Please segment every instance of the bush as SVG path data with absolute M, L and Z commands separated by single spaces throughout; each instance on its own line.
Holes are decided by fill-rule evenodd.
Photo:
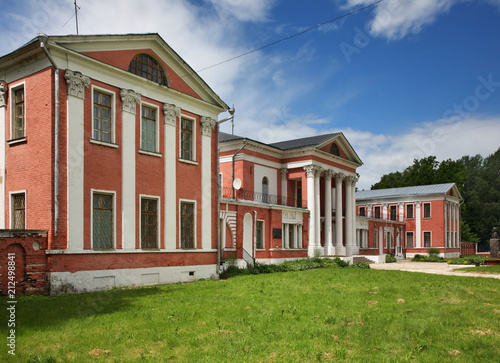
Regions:
M 388 263 L 392 263 L 397 262 L 397 259 L 394 257 L 390 255 L 386 255 L 385 262 Z
M 484 264 L 486 258 L 485 256 L 471 255 L 469 256 L 465 256 L 460 258 L 452 259 L 448 260 L 447 264 L 462 265 L 474 265 L 478 263 L 480 264 Z
M 421 262 L 441 262 L 445 261 L 445 259 L 440 257 L 434 253 L 434 250 L 433 253 L 430 255 L 429 256 L 417 254 L 412 259 L 412 261 Z
M 369 269 L 371 268 L 369 264 L 365 262 L 359 262 L 351 266 L 353 267 L 365 269 Z
M 438 256 L 440 252 L 438 248 L 429 248 L 428 252 L 429 256 L 429 257 L 434 256 Z

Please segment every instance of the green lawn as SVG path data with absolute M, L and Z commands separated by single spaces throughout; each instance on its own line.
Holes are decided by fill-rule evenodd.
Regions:
M 470 267 L 457 269 L 458 271 L 469 272 L 489 273 L 490 274 L 500 274 L 500 265 L 490 265 L 486 266 Z
M 342 361 L 389 362 L 415 361 L 422 362 L 497 362 L 500 356 L 500 280 L 486 278 L 445 276 L 396 271 L 389 271 L 349 268 L 328 268 L 308 271 L 239 276 L 222 281 L 200 281 L 193 283 L 125 290 L 117 289 L 102 293 L 48 297 L 39 296 L 19 298 L 17 305 L 16 357 L 8 361 L 33 362 L 101 361 L 105 362 L 148 361 L 211 362 L 253 362 L 257 361 L 288 362 Z M 7 356 L 6 344 L 0 356 Z

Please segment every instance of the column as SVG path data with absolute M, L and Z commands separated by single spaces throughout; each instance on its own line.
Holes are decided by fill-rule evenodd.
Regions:
M 74 72 L 66 69 L 64 77 L 67 83 L 67 145 L 68 149 L 67 164 L 67 177 L 68 185 L 67 196 L 68 204 L 67 208 L 68 212 L 67 216 L 68 220 L 68 250 L 83 250 L 84 246 L 84 180 L 84 102 L 85 90 L 90 84 L 90 78 L 78 72 Z
M 324 255 L 330 256 L 334 254 L 334 250 L 332 238 L 332 186 L 331 182 L 334 172 L 330 170 L 327 170 L 324 175 L 325 183 L 325 226 L 324 228 L 325 232 Z
M 316 221 L 315 194 L 315 166 L 311 165 L 303 167 L 306 172 L 307 180 L 307 206 L 309 210 L 309 219 L 308 242 L 308 256 L 313 258 L 314 254 L 315 240 L 316 231 L 315 233 L 316 225 Z
M 370 218 L 372 217 L 372 210 L 373 206 L 371 204 L 367 204 L 366 208 L 367 212 L 367 217 Z
M 388 207 L 387 203 L 383 203 L 382 205 L 383 209 L 383 212 L 382 219 L 387 220 L 388 218 L 388 210 L 387 206 Z
M 345 231 L 346 241 L 345 245 L 346 249 L 346 257 L 352 256 L 353 252 L 354 238 L 352 229 L 353 217 L 353 207 L 352 192 L 353 180 L 350 176 L 346 178 L 346 216 Z
M 5 186 L 5 157 L 6 149 L 5 151 L 6 143 L 6 114 L 8 94 L 8 85 L 4 80 L 0 80 L 0 147 L 0 229 L 5 229 L 6 217 L 5 213 L 6 203 L 5 197 L 6 193 Z
M 122 143 L 121 147 L 122 153 L 122 249 L 136 249 L 136 186 L 135 182 L 136 178 L 136 144 L 135 140 L 136 130 L 136 106 L 141 100 L 141 95 L 132 90 L 122 89 L 120 93 L 122 104 Z
M 344 256 L 346 255 L 346 250 L 343 244 L 343 225 L 342 192 L 342 182 L 344 178 L 344 174 L 340 173 L 335 174 L 336 190 L 336 209 L 335 224 L 336 222 L 335 229 L 336 236 L 335 245 L 335 255 Z
M 447 219 L 449 218 L 448 215 L 448 203 L 446 200 L 444 203 L 444 233 L 445 243 L 445 247 L 450 247 L 449 239 L 447 238 L 448 234 L 448 230 Z
M 165 194 L 164 209 L 165 213 L 164 242 L 165 249 L 172 250 L 176 249 L 177 227 L 177 215 L 176 180 L 176 162 L 177 148 L 176 150 L 177 121 L 180 116 L 180 108 L 172 104 L 164 104 L 163 108 L 164 116 L 164 127 L 165 143 L 163 156 L 165 164 L 165 177 L 164 188 Z
M 421 203 L 422 202 L 419 201 L 415 202 L 415 223 L 416 227 L 415 236 L 415 248 L 420 248 L 421 246 L 421 236 L 422 232 L 421 231 Z
M 212 181 L 212 131 L 216 123 L 216 120 L 205 116 L 200 119 L 202 129 L 201 127 L 202 139 L 202 156 L 201 164 L 202 178 L 201 182 L 202 190 L 202 194 L 201 198 L 202 206 L 201 210 L 202 212 L 201 220 L 202 224 L 202 249 L 212 249 L 212 198 L 212 192 L 214 188 L 214 184 Z M 218 179 L 219 170 L 214 172 Z M 215 185 L 215 191 L 217 191 L 216 183 Z
M 451 202 L 448 202 L 448 207 L 447 205 L 448 211 L 448 223 L 449 227 L 448 229 L 449 233 L 449 237 L 448 240 L 450 245 L 454 246 L 453 242 L 452 241 L 453 222 L 452 217 L 452 206 Z
M 398 204 L 399 210 L 399 221 L 402 222 L 404 221 L 404 203 L 400 203 Z
M 359 179 L 357 175 L 352 177 L 352 187 L 351 191 L 352 195 L 352 228 L 353 244 L 352 254 L 354 255 L 359 254 L 359 246 L 357 243 L 355 238 L 356 234 L 356 184 Z
M 320 233 L 321 229 L 321 224 L 320 201 L 320 178 L 322 171 L 321 167 L 316 167 L 314 180 L 315 186 L 315 207 L 316 211 L 315 213 L 316 217 L 315 232 L 315 248 L 321 248 L 321 237 Z
M 458 203 L 455 205 L 456 213 L 456 218 L 455 222 L 456 226 L 456 237 L 455 244 L 456 242 L 456 247 L 460 248 L 460 207 Z
M 281 195 L 282 197 L 281 204 L 286 206 L 287 204 L 288 206 L 287 199 L 287 174 L 288 170 L 285 168 L 281 168 Z

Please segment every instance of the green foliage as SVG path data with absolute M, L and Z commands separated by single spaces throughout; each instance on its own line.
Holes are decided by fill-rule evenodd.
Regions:
M 421 262 L 441 262 L 446 261 L 444 258 L 440 257 L 436 254 L 428 255 L 424 255 L 416 254 L 412 260 L 410 261 Z
M 429 256 L 438 256 L 440 252 L 441 251 L 437 248 L 429 248 L 428 251 Z
M 364 269 L 371 269 L 370 264 L 369 264 L 365 262 L 359 262 L 353 265 L 352 266 L 352 267 Z
M 459 265 L 474 265 L 478 263 L 480 264 L 484 264 L 486 257 L 484 256 L 475 255 L 471 255 L 469 256 L 465 256 L 460 258 L 452 259 L 448 260 L 447 262 L 448 264 Z
M 458 160 L 444 160 L 439 163 L 434 155 L 419 160 L 415 159 L 413 165 L 409 166 L 402 172 L 397 171 L 382 176 L 380 181 L 372 186 L 372 189 L 380 189 L 400 187 L 446 183 L 452 182 L 456 184 L 463 198 L 461 209 L 461 241 L 488 244 L 491 237 L 491 231 L 494 226 L 500 227 L 500 147 L 495 153 L 485 158 L 479 155 L 471 156 L 464 156 Z
M 393 263 L 397 262 L 397 260 L 394 256 L 388 255 L 386 255 L 385 260 L 386 263 Z

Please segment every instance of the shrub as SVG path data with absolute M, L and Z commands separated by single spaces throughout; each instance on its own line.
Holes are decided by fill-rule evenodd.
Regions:
M 365 262 L 359 262 L 351 266 L 353 267 L 365 269 L 369 269 L 371 268 L 369 264 Z
M 486 258 L 485 256 L 471 255 L 469 256 L 464 256 L 460 258 L 453 259 L 449 259 L 448 264 L 461 265 L 474 265 L 478 263 L 480 264 L 484 264 Z
M 397 262 L 397 259 L 394 257 L 390 255 L 386 255 L 385 262 L 388 263 L 392 263 Z
M 429 248 L 428 252 L 429 256 L 438 256 L 440 252 L 438 248 Z

